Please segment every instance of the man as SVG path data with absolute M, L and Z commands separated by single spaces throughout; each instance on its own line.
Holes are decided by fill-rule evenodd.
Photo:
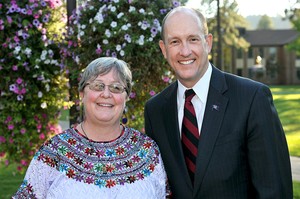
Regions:
M 145 130 L 159 145 L 168 176 L 169 182 L 174 198 L 184 199 L 197 198 L 228 198 L 232 199 L 255 198 L 278 198 L 285 199 L 292 198 L 293 193 L 292 188 L 291 168 L 285 135 L 272 100 L 272 96 L 268 87 L 263 84 L 220 71 L 209 62 L 208 57 L 212 47 L 213 37 L 208 32 L 206 21 L 202 14 L 196 10 L 184 7 L 177 7 L 169 12 L 163 21 L 162 38 L 159 45 L 165 58 L 176 74 L 177 80 L 157 95 L 149 100 L 145 106 Z M 186 115 L 185 98 L 184 94 L 186 89 L 193 89 L 196 95 L 192 98 L 191 102 L 195 110 L 196 122 L 193 127 L 199 134 L 193 138 L 196 144 L 191 152 L 186 152 L 189 147 L 181 137 L 187 139 L 186 132 L 187 126 L 183 121 Z M 195 155 L 193 159 L 190 154 Z

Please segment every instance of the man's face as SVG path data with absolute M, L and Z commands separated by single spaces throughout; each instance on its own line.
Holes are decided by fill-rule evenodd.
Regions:
M 164 41 L 161 40 L 159 44 L 161 49 L 164 56 L 167 60 L 169 64 L 173 69 L 176 74 L 178 80 L 186 87 L 191 88 L 203 75 L 207 69 L 208 65 L 208 55 L 211 49 L 212 43 L 212 34 L 204 35 L 202 30 L 202 26 L 199 18 L 195 14 L 185 10 L 181 10 L 176 12 L 169 16 L 165 23 L 164 30 Z

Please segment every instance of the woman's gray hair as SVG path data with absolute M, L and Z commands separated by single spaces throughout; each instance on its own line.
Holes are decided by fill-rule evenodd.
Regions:
M 121 83 L 124 83 L 127 94 L 128 97 L 131 92 L 132 86 L 132 74 L 129 68 L 129 66 L 125 61 L 118 59 L 114 57 L 101 57 L 94 60 L 85 68 L 80 81 L 78 90 L 81 92 L 83 91 L 87 83 L 94 81 L 99 75 L 104 75 L 110 72 L 112 69 L 116 71 L 118 76 L 120 79 Z

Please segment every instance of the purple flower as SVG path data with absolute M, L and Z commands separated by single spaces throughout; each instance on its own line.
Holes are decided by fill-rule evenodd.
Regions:
M 111 55 L 113 57 L 117 57 L 117 56 L 116 52 L 112 52 Z
M 129 34 L 125 34 L 124 37 L 125 40 L 130 43 L 131 42 L 131 38 Z
M 7 16 L 7 20 L 10 25 L 12 22 L 12 18 L 9 16 Z
M 151 32 L 152 36 L 156 36 L 158 32 L 157 28 L 156 27 L 152 27 L 151 30 Z
M 17 71 L 18 70 L 18 66 L 17 65 L 13 65 L 12 68 L 13 71 Z
M 17 88 L 16 84 L 12 84 L 9 86 L 9 90 L 15 92 L 18 90 L 18 86 Z
M 27 11 L 24 7 L 22 10 L 21 8 L 21 13 L 24 14 L 28 13 L 27 12 Z
M 33 21 L 33 25 L 37 27 L 41 24 L 40 23 L 38 19 L 34 19 Z
M 136 97 L 136 93 L 135 92 L 131 92 L 129 96 L 129 98 L 133 99 L 134 98 Z
M 22 101 L 23 99 L 23 95 L 17 95 L 17 99 L 18 101 Z
M 96 51 L 97 56 L 98 54 L 99 56 L 102 52 L 101 44 L 100 46 L 98 43 Z
M 173 6 L 176 7 L 180 6 L 180 2 L 174 1 L 173 2 Z
M 48 23 L 49 19 L 49 16 L 47 15 L 45 15 L 42 20 L 44 23 Z

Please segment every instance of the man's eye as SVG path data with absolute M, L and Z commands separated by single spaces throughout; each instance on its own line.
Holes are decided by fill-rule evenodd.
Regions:
M 196 37 L 192 38 L 191 37 L 190 41 L 195 42 L 199 41 L 199 38 L 194 38 Z
M 174 40 L 169 43 L 173 45 L 178 43 L 178 41 L 176 40 Z

